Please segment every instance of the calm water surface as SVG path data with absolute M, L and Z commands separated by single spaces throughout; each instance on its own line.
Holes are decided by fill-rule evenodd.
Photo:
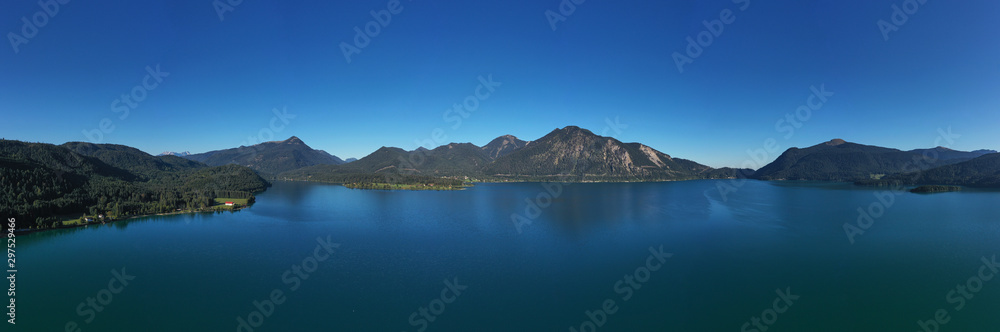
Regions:
M 353 190 L 334 185 L 279 182 L 258 197 L 256 205 L 239 213 L 181 215 L 145 218 L 107 226 L 20 235 L 17 330 L 24 331 L 63 331 L 68 322 L 83 331 L 420 331 L 567 331 L 697 331 L 754 331 L 753 321 L 771 331 L 917 331 L 941 309 L 949 316 L 941 331 L 1000 331 L 1000 278 L 977 282 L 984 259 L 1000 254 L 1000 191 L 894 195 L 891 204 L 878 203 L 877 190 L 844 184 L 749 182 L 723 197 L 716 188 L 730 181 L 692 181 L 668 183 L 566 185 L 550 203 L 541 184 L 480 184 L 468 190 L 449 192 L 397 192 Z M 843 229 L 845 222 L 857 223 L 859 206 L 882 215 L 863 222 L 870 227 L 851 242 Z M 132 279 L 123 287 L 110 283 L 121 270 Z M 661 261 L 650 253 L 661 248 L 672 256 Z M 338 245 L 329 255 L 319 243 L 328 240 Z M 512 213 L 531 221 L 515 228 Z M 96 298 L 100 312 L 87 305 L 87 298 Z M 967 296 L 951 293 L 960 284 Z M 272 294 L 280 294 L 278 303 L 269 302 Z M 776 290 L 792 293 L 782 299 Z

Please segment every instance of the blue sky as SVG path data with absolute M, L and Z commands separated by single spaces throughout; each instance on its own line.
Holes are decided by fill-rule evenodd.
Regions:
M 955 149 L 1000 149 L 1000 32 L 993 24 L 1000 15 L 1000 3 L 982 0 L 957 3 L 929 0 L 885 39 L 877 21 L 892 22 L 893 5 L 903 6 L 905 1 L 585 1 L 552 28 L 545 11 L 559 12 L 560 1 L 401 1 L 402 8 L 359 53 L 346 62 L 340 43 L 354 44 L 355 30 L 374 20 L 369 12 L 386 10 L 390 0 L 321 2 L 245 0 L 220 17 L 211 1 L 69 1 L 49 16 L 36 1 L 6 1 L 0 11 L 0 28 L 6 37 L 0 51 L 0 137 L 39 142 L 93 141 L 130 145 L 154 154 L 168 150 L 202 152 L 292 136 L 343 158 L 364 156 L 383 145 L 413 149 L 440 127 L 446 142 L 471 142 L 481 146 L 499 135 L 511 134 L 530 141 L 554 129 L 573 124 L 629 142 L 642 142 L 668 154 L 714 166 L 739 166 L 770 137 L 781 148 L 809 146 L 835 138 L 861 143 L 907 149 L 933 147 L 940 127 L 961 136 L 946 144 Z M 688 37 L 696 38 L 725 9 L 735 18 L 679 73 L 673 53 L 685 53 Z M 788 137 L 775 124 L 806 103 L 815 85 L 834 94 Z M 472 96 L 479 106 L 458 124 L 446 119 L 446 110 Z M 14 49 L 10 34 L 24 37 L 22 17 L 48 20 Z M 490 77 L 501 84 L 485 99 L 474 98 L 481 77 Z M 118 98 L 135 92 L 146 97 L 132 108 Z M 170 75 L 146 80 L 148 89 L 141 87 L 149 66 Z M 617 118 L 621 131 L 604 129 Z M 292 116 L 276 120 L 275 108 Z

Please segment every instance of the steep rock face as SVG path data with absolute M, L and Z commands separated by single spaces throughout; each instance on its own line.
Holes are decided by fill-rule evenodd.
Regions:
M 293 136 L 287 140 L 266 142 L 255 145 L 190 155 L 183 158 L 202 162 L 211 166 L 218 166 L 232 164 L 247 166 L 260 172 L 273 175 L 307 166 L 333 164 L 344 164 L 343 160 L 322 150 L 314 150 L 297 137 Z
M 654 163 L 654 165 L 661 168 L 666 166 L 665 162 L 657 155 L 657 151 L 645 145 L 641 145 L 640 150 L 645 154 L 648 159 Z
M 556 130 L 524 147 L 499 158 L 484 170 L 485 175 L 519 177 L 546 177 L 559 176 L 579 178 L 608 179 L 675 179 L 696 178 L 701 173 L 712 168 L 686 160 L 677 159 L 644 145 L 637 143 L 623 143 L 615 139 L 596 135 L 588 130 L 573 126 Z

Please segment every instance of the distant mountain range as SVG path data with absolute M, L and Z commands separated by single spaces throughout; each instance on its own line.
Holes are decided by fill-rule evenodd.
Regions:
M 306 167 L 279 174 L 278 178 L 336 182 L 354 174 L 403 174 L 442 177 L 457 177 L 483 181 L 535 181 L 548 180 L 571 181 L 641 181 L 694 179 L 735 177 L 737 172 L 751 173 L 753 170 L 715 169 L 689 160 L 676 158 L 639 143 L 623 143 L 613 138 L 600 136 L 576 126 L 570 126 L 553 131 L 536 141 L 525 141 L 511 135 L 500 136 L 482 147 L 469 143 L 452 143 L 429 150 L 424 148 L 409 151 L 392 147 L 383 147 L 367 156 L 349 164 L 331 164 Z
M 640 143 L 626 143 L 574 126 L 556 129 L 537 140 L 526 141 L 511 135 L 503 135 L 480 147 L 470 143 L 452 143 L 431 149 L 419 148 L 410 151 L 393 147 L 383 147 L 360 159 L 345 161 L 324 151 L 313 149 L 294 136 L 286 140 L 196 154 L 166 152 L 156 157 L 129 146 L 73 142 L 57 145 L 0 140 L 0 214 L 26 216 L 18 219 L 18 227 L 51 224 L 60 215 L 90 211 L 127 215 L 168 212 L 181 208 L 204 208 L 219 191 L 248 193 L 265 189 L 269 184 L 262 178 L 334 182 L 402 179 L 424 183 L 447 177 L 443 181 L 658 181 L 733 178 L 776 180 L 846 181 L 864 185 L 948 185 L 1000 187 L 1000 154 L 993 150 L 958 151 L 942 147 L 904 151 L 896 149 L 858 144 L 836 139 L 806 148 L 790 148 L 769 164 L 757 170 L 725 168 L 716 169 L 687 159 L 677 158 Z
M 610 137 L 599 136 L 583 128 L 570 126 L 556 129 L 535 141 L 522 140 L 512 135 L 499 136 L 482 147 L 469 143 L 452 143 L 431 149 L 421 147 L 410 151 L 394 147 L 383 147 L 360 159 L 347 163 L 322 151 L 311 149 L 296 137 L 283 141 L 193 155 L 186 157 L 213 165 L 235 163 L 251 167 L 273 178 L 333 182 L 342 182 L 346 178 L 359 174 L 406 175 L 456 178 L 475 181 L 662 181 L 697 179 L 748 178 L 764 180 L 803 180 L 856 182 L 860 184 L 877 184 L 886 181 L 901 181 L 895 177 L 908 172 L 921 172 L 922 176 L 909 182 L 913 184 L 953 184 L 984 185 L 990 182 L 991 174 L 970 175 L 970 170 L 961 171 L 946 169 L 930 172 L 939 167 L 962 164 L 997 152 L 992 150 L 958 151 L 941 147 L 905 151 L 896 149 L 858 144 L 836 139 L 806 148 L 789 148 L 771 163 L 757 170 L 726 168 L 713 168 L 687 159 L 677 158 L 640 143 L 625 143 Z M 948 175 L 957 172 L 968 175 L 965 179 L 946 179 Z M 240 149 L 257 151 L 258 157 L 248 158 Z
M 297 137 L 293 136 L 287 140 L 267 142 L 251 146 L 245 146 L 196 154 L 190 154 L 182 157 L 212 166 L 235 164 L 249 167 L 260 172 L 265 175 L 272 176 L 288 171 L 314 165 L 343 164 L 343 160 L 324 151 L 312 149 Z
M 165 156 L 169 155 L 183 157 L 191 155 L 191 153 L 187 151 L 181 152 L 176 152 L 166 151 L 157 155 L 158 156 Z

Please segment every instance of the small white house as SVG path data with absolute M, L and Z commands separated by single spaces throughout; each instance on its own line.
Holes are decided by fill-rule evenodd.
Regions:
M 225 202 L 225 205 L 228 206 L 234 206 L 234 202 Z

